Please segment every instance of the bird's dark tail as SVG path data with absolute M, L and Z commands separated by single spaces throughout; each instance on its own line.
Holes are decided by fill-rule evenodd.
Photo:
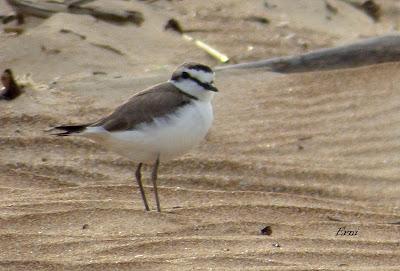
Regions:
M 57 126 L 52 128 L 51 130 L 59 130 L 55 132 L 57 133 L 53 133 L 52 135 L 61 136 L 70 136 L 68 135 L 79 133 L 83 131 L 89 125 L 66 125 L 64 126 Z

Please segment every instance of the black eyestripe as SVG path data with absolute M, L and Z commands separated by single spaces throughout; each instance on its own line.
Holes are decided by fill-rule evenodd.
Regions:
M 171 80 L 176 81 L 178 81 L 182 79 L 187 79 L 191 80 L 200 86 L 207 90 L 216 92 L 219 90 L 211 84 L 202 82 L 196 78 L 192 77 L 189 73 L 185 72 L 183 72 L 179 74 L 174 73 L 172 77 L 171 76 Z
M 193 77 L 188 74 L 187 80 L 188 79 L 189 79 L 195 82 L 199 85 L 203 87 L 204 89 L 211 90 L 211 85 L 207 83 L 204 83 L 199 80 L 198 79 Z

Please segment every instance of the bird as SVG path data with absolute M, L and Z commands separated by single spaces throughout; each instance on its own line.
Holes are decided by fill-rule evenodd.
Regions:
M 61 125 L 52 128 L 58 132 L 53 135 L 62 136 L 82 136 L 100 144 L 109 150 L 137 163 L 135 176 L 141 195 L 145 210 L 150 211 L 142 181 L 141 169 L 143 164 L 153 164 L 151 175 L 157 211 L 161 212 L 160 203 L 157 186 L 158 169 L 160 161 L 164 162 L 178 157 L 187 152 L 203 140 L 211 127 L 213 120 L 213 111 L 212 102 L 214 95 L 218 90 L 214 84 L 215 72 L 208 66 L 194 62 L 187 62 L 177 67 L 169 80 L 150 87 L 134 95 L 115 109 L 112 113 L 91 123 L 76 125 Z
M 6 69 L 1 76 L 1 81 L 4 87 L 4 89 L 0 94 L 0 99 L 9 100 L 15 99 L 17 97 L 21 94 L 21 90 L 15 80 L 12 72 L 11 69 Z

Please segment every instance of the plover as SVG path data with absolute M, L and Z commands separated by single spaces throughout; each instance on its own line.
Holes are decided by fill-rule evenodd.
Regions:
M 210 67 L 197 63 L 184 63 L 174 71 L 170 80 L 151 87 L 140 92 L 118 107 L 109 115 L 95 122 L 82 125 L 63 125 L 54 128 L 63 131 L 55 134 L 59 136 L 77 135 L 86 137 L 127 158 L 138 163 L 135 175 L 141 194 L 145 209 L 150 210 L 141 180 L 141 169 L 143 163 L 154 163 L 151 176 L 157 208 L 157 212 L 161 210 L 157 187 L 157 174 L 160 161 L 166 161 L 177 157 L 185 153 L 198 144 L 206 135 L 213 121 L 213 112 L 211 101 L 217 89 L 214 85 L 214 73 Z

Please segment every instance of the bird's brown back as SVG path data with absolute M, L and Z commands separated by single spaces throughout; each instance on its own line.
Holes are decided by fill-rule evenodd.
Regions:
M 109 131 L 134 130 L 139 124 L 146 123 L 150 123 L 154 119 L 174 112 L 180 108 L 186 105 L 196 98 L 183 92 L 179 89 L 169 82 L 165 82 L 145 90 L 133 96 L 129 100 L 118 107 L 108 116 L 90 125 L 91 126 L 100 126 Z

